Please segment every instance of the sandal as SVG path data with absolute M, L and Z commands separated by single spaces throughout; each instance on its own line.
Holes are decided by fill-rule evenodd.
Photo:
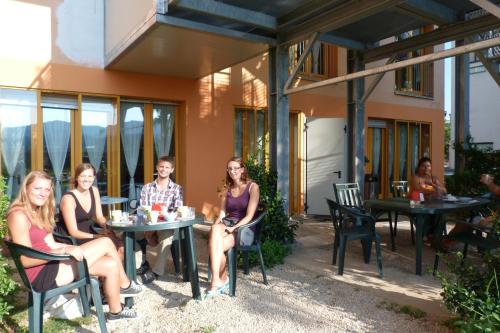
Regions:
M 205 294 L 205 295 L 204 299 L 207 300 L 214 297 L 219 296 L 223 294 L 227 291 L 229 290 L 229 278 L 226 283 L 221 286 L 214 289 L 208 290 L 207 291 Z

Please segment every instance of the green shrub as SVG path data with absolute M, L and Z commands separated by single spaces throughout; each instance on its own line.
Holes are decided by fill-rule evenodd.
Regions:
M 267 170 L 264 164 L 258 162 L 254 157 L 245 162 L 245 167 L 247 170 L 250 178 L 259 184 L 260 194 L 260 201 L 267 209 L 268 213 L 266 218 L 262 227 L 262 240 L 275 240 L 284 243 L 292 243 L 295 239 L 296 231 L 299 225 L 295 222 L 290 221 L 288 214 L 284 211 L 284 201 L 277 189 L 277 176 L 276 172 Z
M 13 298 L 18 289 L 17 283 L 12 280 L 13 270 L 9 267 L 6 259 L 0 254 L 0 328 L 5 328 L 7 324 L 6 319 L 12 309 L 14 308 L 13 303 Z M 5 195 L 6 185 L 4 179 L 0 175 L 0 237 L 3 238 L 7 233 L 6 213 L 9 205 L 9 198 Z
M 460 143 L 454 145 L 456 158 L 464 158 L 467 166 L 463 172 L 464 173 L 458 173 L 455 169 L 455 175 L 445 177 L 445 181 L 448 192 L 460 195 L 471 196 L 479 195 L 488 191 L 483 184 L 479 182 L 480 175 L 484 173 L 488 173 L 500 180 L 500 169 L 496 168 L 500 165 L 500 152 L 494 151 L 490 148 L 481 148 L 476 145 L 470 136 L 467 140 L 465 145 Z
M 474 265 L 468 260 L 463 261 L 463 256 L 459 251 L 456 260 L 451 260 L 446 262 L 449 272 L 449 274 L 437 273 L 443 287 L 443 300 L 448 309 L 460 317 L 452 324 L 458 331 L 465 332 L 500 332 L 500 294 L 498 270 L 500 266 L 500 253 L 484 255 L 482 263 Z
M 271 268 L 279 264 L 284 264 L 284 258 L 291 252 L 290 245 L 282 244 L 284 243 L 274 240 L 265 240 L 261 245 L 263 255 L 264 263 L 267 268 Z M 253 252 L 249 252 L 249 266 L 251 267 L 255 266 L 259 264 L 257 253 Z M 243 268 L 243 256 L 240 255 L 238 258 L 238 266 Z

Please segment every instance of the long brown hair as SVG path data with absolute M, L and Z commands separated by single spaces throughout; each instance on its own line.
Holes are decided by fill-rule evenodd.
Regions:
M 242 182 L 246 183 L 251 180 L 248 176 L 248 174 L 243 162 L 242 158 L 238 157 L 232 157 L 227 161 L 226 166 L 226 172 L 225 187 L 227 188 L 231 188 L 234 184 L 233 179 L 230 177 L 229 172 L 227 169 L 229 163 L 231 162 L 235 162 L 239 163 L 239 167 L 244 169 L 243 173 L 241 174 L 241 178 Z
M 21 210 L 25 212 L 30 222 L 40 228 L 44 228 L 48 233 L 53 231 L 55 224 L 54 218 L 55 210 L 55 199 L 52 189 L 50 192 L 49 197 L 43 206 L 38 207 L 35 211 L 32 210 L 31 203 L 28 196 L 27 187 L 33 183 L 37 179 L 49 180 L 52 188 L 52 179 L 45 171 L 31 171 L 25 178 L 20 188 L 18 196 L 12 203 L 7 214 L 7 218 L 12 213 L 16 211 Z
M 80 163 L 75 169 L 75 174 L 74 178 L 72 182 L 74 188 L 77 188 L 78 184 L 77 178 L 78 178 L 80 174 L 84 172 L 85 170 L 92 169 L 94 177 L 95 175 L 96 177 L 96 171 L 92 164 L 88 163 Z

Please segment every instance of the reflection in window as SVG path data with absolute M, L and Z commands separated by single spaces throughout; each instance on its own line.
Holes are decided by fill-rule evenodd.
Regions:
M 153 128 L 154 152 L 154 159 L 155 165 L 159 157 L 164 156 L 168 156 L 175 157 L 175 119 L 176 105 L 153 104 Z
M 264 162 L 267 139 L 267 119 L 265 111 L 254 109 L 246 109 L 241 108 L 236 109 L 234 129 L 235 129 L 234 136 L 234 151 L 236 156 L 240 156 L 245 160 L 254 155 L 259 162 Z
M 12 199 L 17 196 L 20 185 L 26 174 L 31 168 L 31 125 L 33 121 L 32 114 L 36 109 L 37 98 L 35 91 L 31 91 L 0 88 L 0 133 L 1 157 L 2 175 L 5 179 L 7 184 L 7 196 Z
M 86 97 L 84 96 L 82 100 L 82 162 L 92 164 L 96 171 L 96 176 L 94 185 L 97 186 L 101 195 L 106 195 L 108 192 L 107 186 L 108 162 L 107 150 L 108 128 L 113 124 L 114 108 L 113 99 L 108 98 Z
M 128 200 L 137 199 L 144 180 L 143 149 L 144 110 L 142 103 L 122 102 L 120 115 L 121 141 L 122 150 L 121 153 L 121 165 L 126 167 L 127 172 L 121 172 L 121 196 L 130 198 Z
M 44 94 L 42 98 L 43 136 L 43 156 L 44 170 L 55 178 L 55 192 L 56 202 L 59 203 L 62 193 L 69 190 L 69 186 L 71 174 L 71 148 L 70 141 L 71 137 L 72 113 L 78 108 L 76 96 L 70 96 L 55 94 Z

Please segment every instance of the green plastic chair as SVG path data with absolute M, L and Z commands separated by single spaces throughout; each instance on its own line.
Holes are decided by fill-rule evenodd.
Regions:
M 409 192 L 408 181 L 393 181 L 392 184 L 392 189 L 393 197 L 398 198 L 403 198 L 407 197 Z M 397 235 L 398 213 L 397 211 L 395 212 L 394 223 L 393 233 L 392 237 L 395 238 Z M 410 224 L 411 240 L 413 245 L 415 244 L 414 227 L 414 223 L 410 216 Z M 395 246 L 393 246 L 392 250 L 395 251 Z M 394 242 L 391 243 L 394 244 Z
M 346 245 L 347 241 L 356 240 L 361 240 L 363 249 L 364 262 L 368 264 L 370 261 L 372 243 L 374 240 L 376 246 L 377 266 L 380 277 L 383 278 L 383 272 L 381 250 L 381 239 L 379 234 L 375 230 L 375 218 L 371 215 L 362 211 L 356 207 L 345 207 L 332 200 L 325 198 L 328 205 L 335 233 L 333 248 L 333 253 L 332 264 L 335 266 L 338 254 L 338 274 L 343 276 Z
M 337 203 L 344 207 L 349 207 L 356 208 L 360 209 L 365 214 L 364 203 L 358 183 L 334 183 L 333 185 L 335 198 Z M 395 246 L 394 242 L 393 231 L 392 216 L 391 211 L 372 211 L 371 213 L 375 219 L 376 222 L 389 222 L 390 233 L 391 237 L 391 246 L 394 250 Z M 380 218 L 385 213 L 387 213 L 387 218 Z
M 235 296 L 237 271 L 237 255 L 238 251 L 242 251 L 244 266 L 244 274 L 249 275 L 249 263 L 248 256 L 249 252 L 257 252 L 259 259 L 264 284 L 267 285 L 268 283 L 260 242 L 262 223 L 267 213 L 266 209 L 257 211 L 258 216 L 248 224 L 238 228 L 237 233 L 235 246 L 227 251 L 228 263 L 228 271 L 230 279 L 229 282 L 229 292 L 231 296 Z M 255 225 L 254 240 L 252 244 L 244 246 L 240 244 L 241 237 L 243 230 L 251 227 Z M 208 280 L 210 280 L 211 276 L 210 258 L 209 256 L 208 269 Z
M 102 307 L 102 301 L 99 287 L 99 283 L 96 278 L 90 277 L 86 260 L 76 261 L 80 278 L 69 284 L 45 291 L 41 292 L 34 290 L 26 274 L 25 269 L 21 262 L 20 257 L 24 256 L 32 258 L 52 261 L 75 260 L 71 255 L 65 255 L 51 254 L 5 240 L 4 241 L 9 250 L 20 275 L 22 281 L 28 292 L 28 301 L 29 333 L 36 333 L 43 332 L 43 306 L 45 301 L 54 297 L 70 292 L 70 291 L 78 288 L 85 316 L 90 315 L 90 307 L 86 287 L 90 286 L 92 295 L 96 309 L 100 330 L 103 333 L 107 332 L 105 316 Z

